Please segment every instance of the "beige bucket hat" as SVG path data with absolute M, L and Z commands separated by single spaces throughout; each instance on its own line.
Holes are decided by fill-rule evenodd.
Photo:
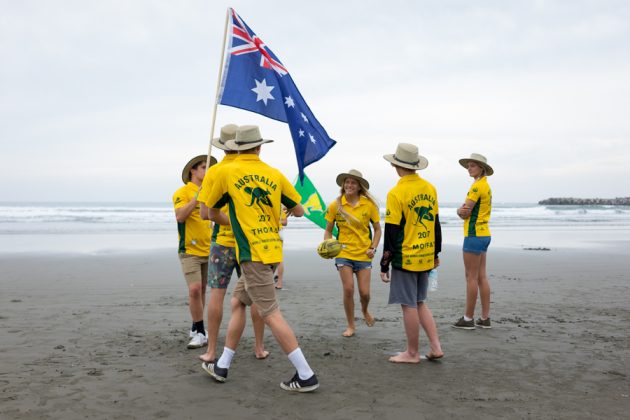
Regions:
M 203 155 L 199 155 L 193 158 L 187 163 L 182 171 L 182 180 L 185 185 L 190 181 L 190 172 L 193 166 L 200 162 L 207 162 L 207 155 L 205 154 Z M 211 155 L 210 166 L 211 166 L 217 163 L 217 160 Z
M 407 143 L 399 143 L 396 150 L 395 154 L 383 155 L 384 159 L 393 164 L 405 168 L 415 170 L 420 170 L 424 169 L 428 166 L 428 162 L 427 158 L 419 154 L 417 146 Z
M 369 182 L 365 179 L 363 177 L 361 172 L 355 169 L 351 169 L 346 173 L 342 173 L 337 176 L 336 182 L 339 186 L 343 186 L 345 179 L 349 177 L 354 179 L 358 181 L 361 186 L 366 190 L 370 189 L 369 188 Z
M 466 169 L 469 162 L 475 162 L 480 166 L 485 169 L 486 176 L 491 176 L 494 172 L 492 167 L 487 163 L 486 157 L 480 154 L 476 153 L 472 153 L 469 158 L 463 158 L 459 160 L 460 165 L 461 165 Z
M 226 146 L 226 142 L 230 140 L 234 140 L 236 136 L 236 132 L 239 127 L 235 124 L 227 124 L 221 128 L 220 136 L 212 139 L 212 146 L 216 147 L 219 149 L 226 151 L 234 151 Z
M 244 125 L 237 128 L 236 133 L 236 138 L 233 140 L 228 140 L 225 145 L 232 150 L 240 151 L 249 150 L 263 144 L 272 142 L 275 140 L 263 139 L 258 126 L 254 125 Z

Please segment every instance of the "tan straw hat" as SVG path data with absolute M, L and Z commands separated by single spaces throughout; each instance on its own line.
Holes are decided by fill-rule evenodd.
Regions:
M 428 165 L 428 159 L 419 154 L 417 146 L 407 143 L 399 143 L 396 150 L 395 154 L 383 155 L 384 159 L 396 166 L 414 170 L 420 170 L 425 169 Z
M 237 128 L 235 140 L 230 140 L 226 142 L 226 146 L 232 150 L 240 151 L 249 150 L 263 144 L 272 142 L 275 140 L 263 139 L 260 133 L 259 127 L 255 125 L 244 125 Z
M 186 185 L 190 180 L 190 172 L 193 166 L 194 166 L 198 163 L 207 161 L 207 155 L 200 155 L 193 158 L 187 163 L 182 171 L 182 180 Z M 217 160 L 211 155 L 210 166 L 211 166 L 217 163 Z
M 354 169 L 350 169 L 347 173 L 342 173 L 338 175 L 336 179 L 336 183 L 341 187 L 345 181 L 345 179 L 349 177 L 354 179 L 358 181 L 361 186 L 366 190 L 370 189 L 369 188 L 369 182 L 362 177 L 362 173 L 359 171 Z
M 233 151 L 225 145 L 227 141 L 235 139 L 238 126 L 234 124 L 227 124 L 221 128 L 220 137 L 212 139 L 211 145 L 225 151 Z
M 486 157 L 480 154 L 476 153 L 472 153 L 469 158 L 463 158 L 459 160 L 460 165 L 467 169 L 467 164 L 470 162 L 475 162 L 484 169 L 487 176 L 491 176 L 494 172 L 492 167 L 487 163 Z

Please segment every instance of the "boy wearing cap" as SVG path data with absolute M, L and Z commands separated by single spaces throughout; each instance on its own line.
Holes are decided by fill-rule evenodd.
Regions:
M 203 319 L 210 238 L 210 226 L 208 222 L 201 219 L 199 209 L 199 203 L 197 199 L 198 192 L 206 171 L 206 165 L 207 155 L 199 155 L 190 160 L 185 166 L 182 172 L 182 180 L 185 185 L 176 191 L 173 196 L 173 201 L 178 229 L 179 241 L 178 252 L 182 270 L 188 286 L 189 296 L 189 308 L 192 319 L 192 326 L 189 336 L 190 340 L 187 346 L 190 349 L 203 347 L 207 342 Z M 217 162 L 212 158 L 211 165 Z
M 208 269 L 208 283 L 210 291 L 207 314 L 208 326 L 207 336 L 208 344 L 206 353 L 198 357 L 206 363 L 215 361 L 217 339 L 223 316 L 224 299 L 233 273 L 235 270 L 239 278 L 242 273 L 236 258 L 235 239 L 230 225 L 223 225 L 215 224 L 211 239 L 209 264 Z M 212 146 L 224 151 L 225 155 L 222 161 L 210 168 L 204 177 L 201 190 L 198 199 L 201 204 L 201 217 L 205 220 L 209 220 L 207 200 L 218 170 L 232 163 L 238 157 L 238 152 L 232 150 L 226 146 L 226 142 L 235 138 L 238 126 L 234 124 L 228 124 L 221 128 L 220 137 L 212 139 Z M 265 359 L 270 353 L 265 350 L 263 341 L 264 333 L 264 322 L 254 305 L 251 309 L 251 316 L 254 329 L 255 341 L 255 356 L 259 359 Z M 228 211 L 227 204 L 221 210 L 225 215 Z
M 389 304 L 401 304 L 404 325 L 407 341 L 407 349 L 388 359 L 396 363 L 419 363 L 419 329 L 421 325 L 427 335 L 430 345 L 430 352 L 425 356 L 429 361 L 443 357 L 435 322 L 426 301 L 428 282 L 428 272 L 439 265 L 438 255 L 441 250 L 441 228 L 439 223 L 437 193 L 435 187 L 417 174 L 417 170 L 425 169 L 428 165 L 427 159 L 418 154 L 418 148 L 413 144 L 400 143 L 394 155 L 384 155 L 385 159 L 394 167 L 400 179 L 396 186 L 388 193 L 387 198 L 383 257 L 381 261 L 381 279 L 385 282 L 390 282 Z M 392 272 L 390 277 L 389 268 L 392 264 Z
M 201 367 L 217 381 L 224 382 L 244 328 L 246 305 L 256 304 L 265 322 L 271 329 L 278 343 L 296 369 L 295 375 L 289 380 L 280 384 L 283 390 L 298 392 L 310 392 L 320 387 L 317 378 L 306 361 L 293 331 L 282 315 L 276 297 L 273 278 L 274 268 L 282 259 L 282 242 L 279 237 L 281 204 L 286 205 L 289 215 L 301 217 L 304 211 L 300 204 L 301 198 L 293 186 L 280 172 L 261 161 L 259 157 L 260 145 L 273 141 L 263 139 L 257 126 L 242 126 L 237 129 L 236 139 L 226 143 L 228 147 L 239 151 L 239 156 L 233 164 L 219 171 L 207 201 L 210 205 L 210 219 L 219 224 L 231 224 L 236 240 L 237 258 L 241 266 L 242 274 L 233 292 L 231 303 L 232 312 L 228 328 L 224 350 L 217 362 L 204 363 Z M 229 218 L 219 210 L 229 202 Z

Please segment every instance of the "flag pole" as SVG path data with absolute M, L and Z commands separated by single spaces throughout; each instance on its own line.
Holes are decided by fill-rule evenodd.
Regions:
M 218 75 L 215 98 L 213 108 L 211 123 L 210 137 L 208 149 L 206 165 L 209 169 L 210 165 L 212 147 L 212 141 L 214 134 L 218 101 L 220 85 L 222 77 L 223 64 L 224 60 L 225 50 L 227 35 L 227 30 L 228 22 L 230 14 L 230 8 L 228 8 L 226 14 L 224 29 L 224 33 L 222 46 L 221 53 L 220 65 Z

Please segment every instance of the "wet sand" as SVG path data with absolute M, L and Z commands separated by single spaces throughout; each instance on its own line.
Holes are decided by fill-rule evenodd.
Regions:
M 279 292 L 282 311 L 296 333 L 305 354 L 320 380 L 321 388 L 312 394 L 290 394 L 280 389 L 279 382 L 290 378 L 294 370 L 267 330 L 265 339 L 271 356 L 262 362 L 253 356 L 253 332 L 248 325 L 225 384 L 218 384 L 201 369 L 197 357 L 203 350 L 186 350 L 189 321 L 186 290 L 175 253 L 164 251 L 114 253 L 107 255 L 49 255 L 20 254 L 0 255 L 0 418 L 9 419 L 256 418 L 336 419 L 363 418 L 625 418 L 630 410 L 630 249 L 598 249 L 593 253 L 572 249 L 531 250 L 491 248 L 487 263 L 492 287 L 492 330 L 461 331 L 449 327 L 462 313 L 464 293 L 463 268 L 459 247 L 449 246 L 443 251 L 439 290 L 431 294 L 429 304 L 435 316 L 446 357 L 439 362 L 422 361 L 419 365 L 398 365 L 387 362 L 388 357 L 405 346 L 400 307 L 386 305 L 388 288 L 373 271 L 371 311 L 377 322 L 371 329 L 359 321 L 356 335 L 350 339 L 340 336 L 345 327 L 339 280 L 331 262 L 320 259 L 314 251 L 287 251 L 284 289 Z M 221 347 L 229 316 L 226 298 L 226 314 L 218 341 Z M 426 338 L 421 335 L 422 352 L 428 352 Z

